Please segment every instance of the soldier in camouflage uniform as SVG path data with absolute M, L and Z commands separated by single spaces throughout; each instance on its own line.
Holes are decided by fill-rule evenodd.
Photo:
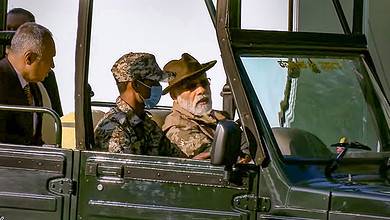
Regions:
M 113 66 L 111 70 L 115 79 L 120 95 L 116 101 L 116 107 L 113 107 L 102 119 L 98 124 L 95 130 L 95 142 L 98 150 L 121 153 L 182 157 L 185 157 L 181 150 L 167 139 L 162 131 L 145 110 L 145 107 L 150 108 L 154 107 L 158 102 L 161 96 L 161 86 L 159 81 L 166 79 L 168 75 L 161 70 L 152 54 L 142 53 L 130 53 L 122 56 Z
M 163 90 L 163 94 L 169 93 L 174 101 L 173 106 L 173 110 L 171 114 L 167 116 L 163 126 L 163 130 L 168 138 L 174 143 L 189 157 L 193 159 L 206 159 L 210 157 L 210 149 L 217 123 L 221 120 L 225 120 L 226 116 L 223 112 L 212 110 L 212 104 L 209 80 L 206 75 L 206 71 L 215 65 L 216 61 L 212 61 L 201 65 L 197 60 L 185 52 L 179 60 L 173 60 L 165 64 L 164 71 L 172 73 L 175 77 L 168 81 L 169 86 Z

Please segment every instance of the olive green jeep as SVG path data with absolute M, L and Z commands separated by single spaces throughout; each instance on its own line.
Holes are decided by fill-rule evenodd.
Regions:
M 114 104 L 106 100 L 91 100 L 91 92 L 88 86 L 93 0 L 79 0 L 79 6 L 76 57 L 75 92 L 75 120 L 63 121 L 51 109 L 0 105 L 2 111 L 35 111 L 48 113 L 54 117 L 55 143 L 42 146 L 29 146 L 0 143 L 0 220 L 30 219 L 281 219 L 390 219 L 390 105 L 385 95 L 367 47 L 366 39 L 362 32 L 362 1 L 354 0 L 353 32 L 349 31 L 348 23 L 337 0 L 333 1 L 345 34 L 299 32 L 293 31 L 270 31 L 241 28 L 241 0 L 218 0 L 216 5 L 211 1 L 205 1 L 216 33 L 227 81 L 221 93 L 223 100 L 223 109 L 233 117 L 219 124 L 214 137 L 211 159 L 203 161 L 181 158 L 109 153 L 94 151 L 93 116 L 95 107 L 109 107 Z M 249 145 L 253 162 L 246 164 L 237 164 L 242 132 L 244 141 Z M 63 131 L 70 127 L 75 129 L 71 149 L 62 146 Z M 156 120 L 161 123 L 171 108 L 158 107 L 151 110 Z M 2 43 L 8 42 L 13 33 L 2 32 Z M 111 32 L 111 39 L 115 41 L 115 32 Z M 115 4 L 110 1 L 103 1 L 107 4 Z

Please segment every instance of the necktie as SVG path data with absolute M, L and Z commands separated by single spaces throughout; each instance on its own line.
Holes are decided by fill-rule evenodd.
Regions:
M 30 88 L 29 84 L 27 84 L 23 89 L 29 104 L 30 105 L 34 104 L 33 103 L 33 98 Z

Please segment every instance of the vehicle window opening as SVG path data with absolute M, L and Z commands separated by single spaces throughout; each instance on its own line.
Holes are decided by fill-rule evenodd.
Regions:
M 282 145 L 280 134 L 280 128 L 294 128 L 309 132 L 316 136 L 313 140 L 318 139 L 324 142 L 330 152 L 336 152 L 330 146 L 345 136 L 352 142 L 358 141 L 371 147 L 372 151 L 382 150 L 386 151 L 388 147 L 388 132 L 385 116 L 380 108 L 375 107 L 380 104 L 370 83 L 368 73 L 363 69 L 361 58 L 330 58 L 304 57 L 290 58 L 242 57 L 243 63 L 255 87 L 256 93 L 263 105 L 264 110 L 274 132 L 275 137 L 280 145 L 291 148 L 294 138 Z M 312 146 L 318 146 L 318 152 L 303 151 L 295 156 L 322 158 L 329 158 L 329 152 L 323 151 L 323 145 L 318 142 Z M 260 80 L 263 74 L 267 76 L 271 81 L 275 82 L 270 90 L 265 89 L 270 87 L 264 84 L 264 80 Z M 281 152 L 286 156 L 298 151 L 282 147 Z M 333 114 L 343 114 L 344 118 L 333 118 Z M 334 93 L 339 94 L 327 99 L 323 97 Z M 300 146 L 310 146 L 310 141 Z M 351 149 L 348 154 L 352 154 L 357 150 Z M 267 73 L 261 73 L 266 69 Z

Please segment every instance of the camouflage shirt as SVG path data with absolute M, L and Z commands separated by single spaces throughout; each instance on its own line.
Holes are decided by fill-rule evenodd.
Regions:
M 112 108 L 108 113 L 106 113 L 95 129 L 95 143 L 98 149 L 99 150 L 117 153 L 123 153 L 149 155 L 153 155 L 179 157 L 185 157 L 178 147 L 173 144 L 167 139 L 162 131 L 149 115 L 145 115 L 141 118 L 136 115 L 128 104 L 119 97 L 118 97 L 116 101 L 117 106 Z
M 217 123 L 222 120 L 223 120 L 227 117 L 221 112 L 213 110 L 208 114 L 201 116 L 197 116 L 180 107 L 175 101 L 173 105 L 173 112 L 166 117 L 165 122 L 163 126 L 163 131 L 166 132 L 166 136 L 182 150 L 187 156 L 191 158 L 202 152 L 209 151 L 210 149 Z

